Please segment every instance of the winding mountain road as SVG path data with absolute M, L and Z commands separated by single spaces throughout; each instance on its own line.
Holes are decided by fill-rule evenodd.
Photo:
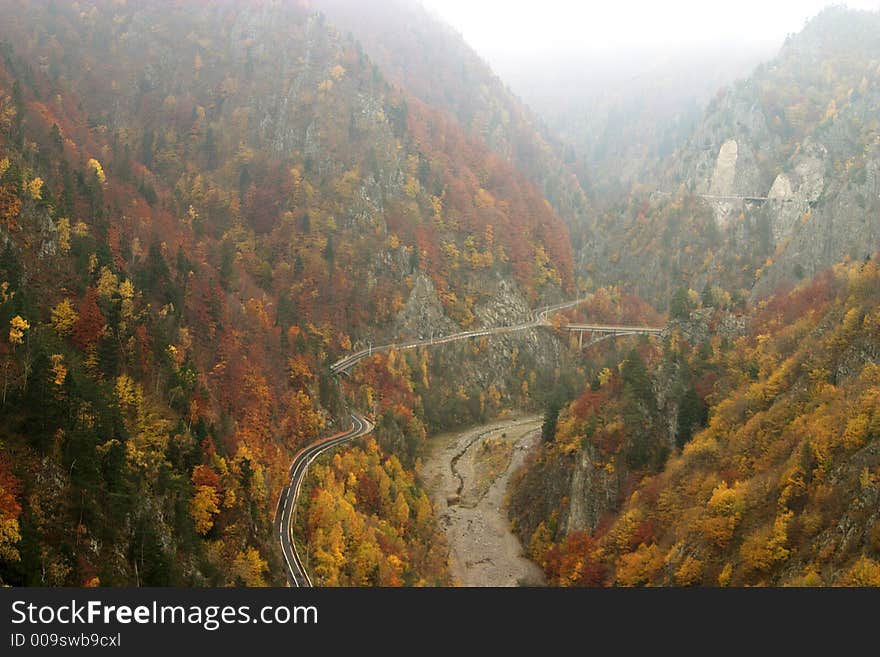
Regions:
M 292 531 L 296 508 L 303 480 L 310 464 L 324 451 L 370 433 L 374 428 L 373 423 L 362 415 L 351 413 L 352 425 L 350 429 L 318 440 L 302 448 L 295 456 L 289 470 L 289 484 L 282 489 L 276 512 L 276 524 L 285 564 L 288 585 L 292 587 L 309 587 L 313 584 L 293 542 Z M 588 300 L 583 298 L 530 310 L 524 322 L 515 325 L 492 327 L 406 342 L 369 347 L 350 354 L 329 366 L 334 374 L 346 373 L 361 360 L 374 354 L 394 349 L 401 350 L 436 345 L 483 336 L 506 334 L 541 327 L 552 327 L 548 315 L 559 310 L 576 306 Z M 556 328 L 584 334 L 599 335 L 603 338 L 627 335 L 660 335 L 663 329 L 639 326 L 620 326 L 585 324 L 568 324 Z
M 312 587 L 309 575 L 299 555 L 292 537 L 292 526 L 295 519 L 295 511 L 303 480 L 310 464 L 323 452 L 339 445 L 370 433 L 374 427 L 373 423 L 362 416 L 351 413 L 352 427 L 347 431 L 338 433 L 314 442 L 301 449 L 294 458 L 289 470 L 290 484 L 283 489 L 279 502 L 279 511 L 276 522 L 285 563 L 288 585 L 292 587 Z
M 478 337 L 511 333 L 550 325 L 548 318 L 549 313 L 576 306 L 588 300 L 582 298 L 574 300 L 546 306 L 531 310 L 528 315 L 526 321 L 514 325 L 485 328 L 425 339 L 367 347 L 351 354 L 332 364 L 330 368 L 333 373 L 337 374 L 346 372 L 358 362 L 370 356 L 375 353 L 386 352 L 393 349 L 402 350 L 444 344 L 451 342 Z

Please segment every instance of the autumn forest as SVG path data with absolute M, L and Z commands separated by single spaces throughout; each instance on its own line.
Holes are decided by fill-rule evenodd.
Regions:
M 446 527 L 422 470 L 435 436 L 522 413 L 541 418 L 540 437 L 510 479 L 501 513 L 550 586 L 880 586 L 880 44 L 880 14 L 828 8 L 788 40 L 774 59 L 716 92 L 687 131 L 632 184 L 609 189 L 591 180 L 592 155 L 547 126 L 462 39 L 414 0 L 264 0 L 201 2 L 8 0 L 0 27 L 0 586 L 281 586 L 288 582 L 277 525 L 296 455 L 316 440 L 348 430 L 353 412 L 376 424 L 370 434 L 325 452 L 309 465 L 290 530 L 314 584 L 324 586 L 455 586 Z M 500 327 L 518 331 L 408 349 L 374 347 Z M 657 327 L 657 335 L 580 336 L 568 326 Z M 342 374 L 330 365 L 363 348 L 370 353 Z M 613 134 L 623 144 L 642 125 Z

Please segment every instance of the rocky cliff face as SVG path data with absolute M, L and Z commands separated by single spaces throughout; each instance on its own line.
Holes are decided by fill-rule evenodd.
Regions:
M 592 531 L 597 527 L 602 517 L 617 505 L 620 485 L 619 476 L 605 468 L 597 465 L 598 459 L 597 448 L 587 444 L 574 461 L 569 490 L 569 504 L 567 516 L 564 520 L 565 534 L 584 529 Z
M 517 533 L 524 544 L 528 545 L 540 523 L 550 523 L 552 533 L 561 538 L 577 531 L 594 531 L 604 518 L 618 509 L 626 472 L 607 467 L 595 445 L 585 440 L 579 451 L 564 455 L 542 452 L 533 462 L 529 463 L 513 482 L 509 506 L 509 513 Z
M 867 85 L 866 94 L 840 112 L 825 120 L 818 134 L 808 136 L 795 146 L 795 153 L 780 163 L 778 152 L 783 149 L 780 138 L 769 132 L 762 110 L 756 106 L 745 109 L 742 104 L 728 103 L 719 111 L 728 116 L 726 121 L 707 121 L 693 141 L 713 144 L 684 165 L 684 185 L 696 193 L 711 196 L 742 196 L 744 200 L 704 199 L 712 210 L 717 226 L 722 229 L 742 213 L 748 223 L 762 222 L 769 227 L 773 257 L 758 271 L 753 297 L 765 296 L 784 280 L 795 280 L 811 275 L 846 258 L 865 258 L 880 242 L 879 188 L 877 173 L 880 169 L 880 148 L 857 129 L 869 107 L 880 107 L 879 85 Z M 774 170 L 780 171 L 772 179 L 769 174 Z M 721 146 L 715 149 L 714 142 L 722 140 Z
M 742 200 L 703 199 L 712 209 L 718 227 L 723 229 L 742 214 L 746 224 L 762 224 L 769 227 L 770 256 L 756 271 L 752 297 L 764 296 L 785 280 L 796 281 L 847 258 L 863 259 L 880 245 L 880 190 L 877 173 L 880 169 L 876 113 L 880 105 L 880 76 L 875 58 L 880 52 L 880 40 L 862 32 L 880 24 L 879 15 L 835 10 L 819 15 L 802 34 L 790 40 L 776 59 L 758 68 L 751 78 L 717 98 L 687 146 L 674 155 L 666 185 L 679 185 L 696 194 L 746 197 Z
M 524 370 L 527 383 L 529 372 L 552 373 L 565 364 L 566 354 L 549 329 L 537 328 L 493 337 L 467 340 L 432 347 L 428 355 L 432 373 L 437 385 L 453 390 L 462 387 L 466 390 L 485 392 L 494 387 L 507 401 L 520 397 L 522 379 L 511 374 Z M 423 275 L 416 275 L 409 296 L 394 322 L 396 333 L 393 340 L 419 339 L 449 335 L 463 330 L 446 312 L 430 279 Z M 475 321 L 468 329 L 516 325 L 525 321 L 530 309 L 529 304 L 514 282 L 499 275 L 488 275 L 481 280 L 480 288 L 485 292 L 485 299 L 474 306 Z
M 825 10 L 798 35 L 789 39 L 775 59 L 758 67 L 749 78 L 719 92 L 686 144 L 659 165 L 657 191 L 649 202 L 640 190 L 633 194 L 628 205 L 611 209 L 589 235 L 579 259 L 599 283 L 626 280 L 660 308 L 680 284 L 699 291 L 707 282 L 754 299 L 765 297 L 782 283 L 794 283 L 845 259 L 861 260 L 880 247 L 880 123 L 877 118 L 880 107 L 880 14 L 837 9 Z
M 877 174 L 880 169 L 880 149 L 875 143 L 858 149 L 858 144 L 850 143 L 856 156 L 847 156 L 842 140 L 828 139 L 829 147 L 809 139 L 789 162 L 787 171 L 779 174 L 770 191 L 770 199 L 761 210 L 772 228 L 775 250 L 775 256 L 762 273 L 753 290 L 753 296 L 760 297 L 770 293 L 780 282 L 808 277 L 842 260 L 867 258 L 880 244 L 880 186 Z M 849 166 L 851 174 L 842 178 L 834 172 L 845 171 Z M 836 159 L 834 151 L 846 160 Z
M 561 502 L 567 500 L 571 490 L 574 468 L 574 459 L 548 458 L 541 453 L 537 458 L 526 463 L 522 470 L 515 475 L 510 485 L 509 514 L 514 530 L 524 545 L 528 546 L 540 523 L 550 524 L 554 529 L 567 528 L 568 522 L 567 508 L 560 509 Z
M 428 337 L 445 335 L 459 331 L 460 327 L 446 315 L 433 284 L 429 278 L 423 274 L 418 274 L 415 278 L 413 286 L 402 310 L 398 313 L 394 325 L 395 340 L 412 339 L 423 339 Z

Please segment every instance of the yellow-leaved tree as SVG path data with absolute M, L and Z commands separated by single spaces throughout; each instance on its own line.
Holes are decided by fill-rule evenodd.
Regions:
M 196 493 L 193 498 L 190 505 L 190 513 L 195 525 L 196 530 L 199 534 L 204 535 L 213 527 L 214 520 L 214 516 L 219 513 L 219 497 L 215 488 L 205 485 L 196 486 Z
M 79 318 L 69 299 L 64 299 L 52 309 L 50 320 L 55 331 L 61 336 L 65 336 L 70 335 Z
M 93 172 L 95 176 L 102 185 L 106 183 L 106 176 L 102 166 L 98 160 L 92 158 L 88 160 L 87 166 L 89 170 Z
M 42 200 L 42 190 L 44 182 L 41 178 L 37 177 L 30 181 L 27 185 L 28 193 L 33 200 Z
M 860 587 L 880 587 L 880 563 L 863 555 L 856 561 L 845 575 L 841 583 L 845 586 Z
M 19 315 L 15 315 L 10 321 L 9 341 L 13 346 L 23 344 L 25 332 L 30 328 L 29 323 Z
M 266 586 L 264 575 L 268 570 L 268 563 L 261 557 L 259 552 L 254 547 L 249 547 L 244 550 L 238 552 L 232 564 L 232 573 L 233 583 L 242 583 L 246 586 L 253 587 Z

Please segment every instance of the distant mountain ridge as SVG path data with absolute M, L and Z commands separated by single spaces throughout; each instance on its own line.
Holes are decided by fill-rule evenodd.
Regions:
M 517 98 L 459 34 L 426 11 L 417 0 L 309 0 L 311 6 L 322 12 L 344 32 L 350 32 L 391 80 L 431 106 L 448 112 L 469 135 L 481 139 L 498 155 L 524 173 L 539 187 L 561 217 L 572 228 L 585 225 L 593 214 L 591 203 L 574 167 L 575 163 L 560 143 L 533 112 Z
M 880 107 L 880 14 L 831 7 L 812 20 L 801 33 L 790 38 L 776 58 L 758 67 L 750 77 L 718 93 L 686 143 L 655 166 L 654 187 L 634 187 L 628 199 L 609 209 L 591 230 L 577 259 L 590 267 L 597 282 L 628 281 L 641 295 L 662 305 L 682 285 L 698 290 L 718 284 L 738 296 L 757 298 L 769 294 L 778 284 L 795 282 L 845 259 L 864 259 L 880 245 L 880 156 L 876 115 Z M 771 197 L 766 203 L 708 198 L 702 196 Z

